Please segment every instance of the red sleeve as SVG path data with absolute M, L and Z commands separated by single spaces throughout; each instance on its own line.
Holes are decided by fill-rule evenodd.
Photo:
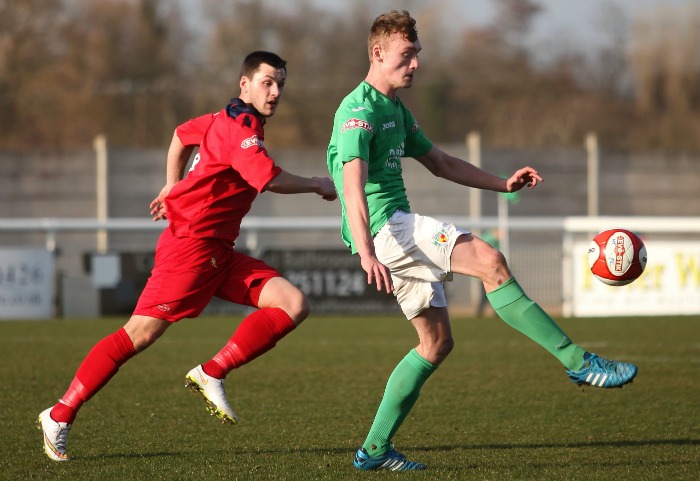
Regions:
M 231 144 L 230 159 L 231 166 L 253 187 L 260 192 L 264 190 L 267 184 L 280 173 L 281 169 L 268 154 L 263 143 L 264 134 L 261 124 L 251 115 L 240 115 L 232 126 L 230 134 L 232 140 Z
M 219 113 L 214 114 L 210 113 L 191 119 L 177 127 L 176 132 L 183 145 L 188 146 L 198 146 L 200 145 L 205 133 L 212 123 L 216 115 L 219 115 Z

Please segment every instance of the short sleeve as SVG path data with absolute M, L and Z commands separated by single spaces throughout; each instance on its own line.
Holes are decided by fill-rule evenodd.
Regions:
M 337 142 L 338 160 L 343 163 L 351 161 L 358 157 L 369 162 L 370 153 L 369 151 L 374 132 L 373 117 L 371 111 L 365 108 L 353 108 L 346 106 L 336 113 L 335 128 L 338 129 L 337 134 Z
M 229 121 L 231 141 L 230 161 L 231 165 L 247 183 L 260 192 L 262 192 L 270 181 L 279 174 L 282 170 L 268 154 L 263 142 L 263 130 L 258 120 L 251 115 L 241 115 L 234 121 Z
M 201 143 L 204 135 L 211 125 L 214 119 L 217 114 L 207 114 L 191 119 L 176 128 L 176 133 L 182 144 L 186 146 L 199 146 Z

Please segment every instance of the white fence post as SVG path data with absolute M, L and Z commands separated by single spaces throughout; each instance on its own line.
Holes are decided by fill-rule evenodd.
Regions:
M 106 222 L 108 217 L 108 161 L 106 143 L 106 137 L 103 135 L 98 135 L 94 140 L 94 146 L 96 153 L 96 189 L 97 219 L 101 222 Z M 97 253 L 103 253 L 107 252 L 108 246 L 108 232 L 104 229 L 98 229 L 97 234 Z

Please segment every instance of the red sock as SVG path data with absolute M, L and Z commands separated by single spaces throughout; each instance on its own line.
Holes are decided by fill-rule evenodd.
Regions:
M 51 412 L 51 417 L 58 422 L 72 423 L 80 407 L 102 388 L 117 372 L 122 365 L 136 353 L 132 342 L 123 327 L 122 328 L 98 342 L 88 354 L 79 367 L 69 388 L 61 399 L 54 407 Z
M 241 366 L 249 362 L 273 348 L 277 342 L 294 329 L 296 325 L 285 311 L 279 308 L 265 308 L 254 312 L 243 320 L 229 341 L 219 353 L 211 360 L 203 365 L 203 369 L 208 375 L 222 380 L 233 369 Z

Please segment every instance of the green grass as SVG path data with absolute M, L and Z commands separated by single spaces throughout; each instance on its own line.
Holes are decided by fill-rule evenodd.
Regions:
M 437 480 L 696 480 L 700 471 L 700 317 L 561 320 L 560 324 L 580 345 L 602 355 L 636 362 L 641 370 L 634 384 L 616 391 L 574 387 L 553 357 L 496 319 L 453 319 L 456 349 L 425 386 L 417 405 L 394 439 L 399 450 L 431 467 L 428 471 L 412 473 L 356 473 L 351 465 L 352 455 L 366 435 L 390 371 L 416 342 L 414 330 L 401 317 L 312 317 L 269 353 L 232 374 L 227 381 L 229 396 L 242 421 L 236 426 L 222 426 L 206 414 L 203 402 L 184 388 L 184 374 L 193 366 L 210 358 L 227 341 L 240 319 L 206 318 L 181 321 L 153 346 L 126 364 L 112 382 L 83 408 L 69 436 L 70 463 L 53 463 L 41 451 L 41 435 L 34 425 L 37 414 L 63 394 L 81 360 L 96 341 L 120 327 L 124 319 L 72 320 L 0 323 L 0 415 L 2 430 L 0 477 L 4 480 L 305 480 L 414 479 Z

